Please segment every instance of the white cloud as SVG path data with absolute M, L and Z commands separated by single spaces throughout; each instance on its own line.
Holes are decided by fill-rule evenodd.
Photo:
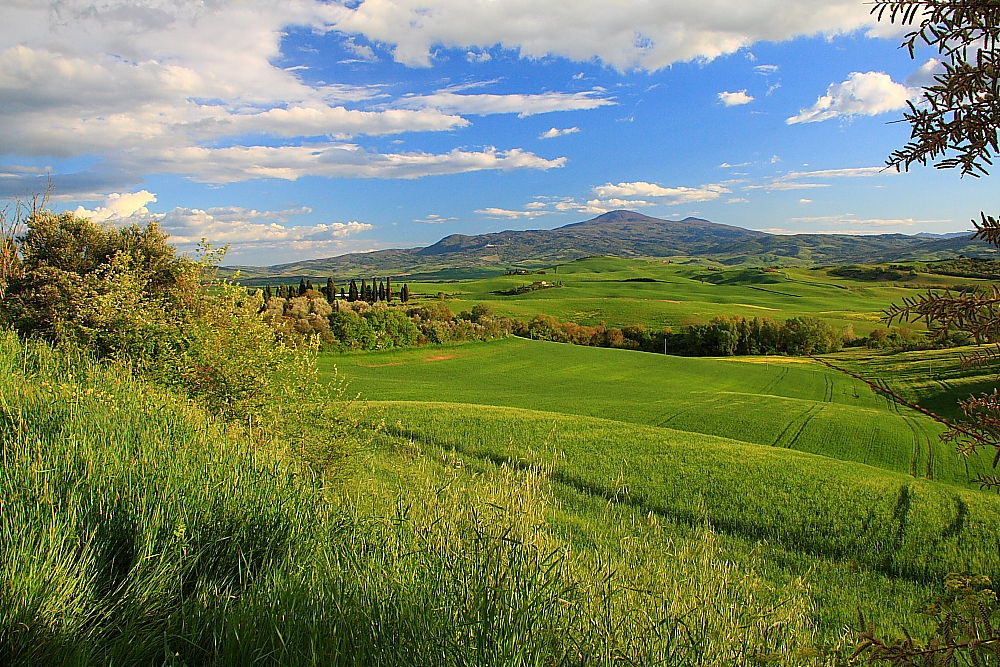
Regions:
M 516 113 L 521 117 L 560 111 L 587 110 L 615 104 L 612 100 L 597 96 L 595 92 L 582 92 L 574 93 L 552 92 L 537 94 L 462 94 L 449 90 L 442 90 L 429 95 L 415 95 L 402 98 L 397 105 L 410 109 L 435 109 L 443 113 L 453 113 L 483 115 Z
M 726 203 L 728 204 L 743 203 L 749 203 L 748 199 L 740 197 L 735 197 L 733 198 L 729 198 Z
M 499 46 L 518 51 L 522 57 L 535 58 L 556 55 L 583 62 L 596 58 L 622 71 L 635 69 L 658 70 L 678 61 L 709 60 L 761 41 L 780 41 L 803 35 L 835 35 L 876 25 L 866 6 L 853 0 L 760 0 L 751 4 L 741 0 L 711 0 L 699 3 L 682 0 L 645 1 L 641 0 L 510 0 L 472 3 L 462 0 L 367 0 L 339 16 L 335 27 L 345 32 L 365 35 L 370 40 L 392 45 L 396 61 L 413 66 L 429 66 L 435 46 L 466 48 Z
M 726 91 L 718 93 L 718 98 L 724 105 L 728 107 L 747 104 L 753 101 L 755 98 L 748 94 L 745 88 L 743 90 L 735 92 L 730 92 Z
M 378 58 L 373 50 L 370 46 L 356 43 L 355 38 L 349 38 L 343 42 L 343 46 L 355 56 L 356 60 L 364 62 L 377 62 Z
M 812 203 L 813 200 L 804 198 L 801 198 L 799 201 L 800 204 L 803 204 Z
M 561 157 L 549 160 L 519 149 L 501 151 L 491 148 L 476 152 L 456 149 L 442 154 L 420 152 L 398 153 L 371 153 L 354 144 L 317 144 L 313 145 L 272 147 L 262 146 L 240 146 L 224 148 L 189 147 L 178 149 L 162 149 L 154 155 L 139 157 L 159 173 L 171 173 L 184 175 L 197 182 L 216 183 L 231 183 L 263 178 L 294 180 L 306 176 L 357 178 L 412 179 L 432 175 L 464 173 L 484 170 L 547 169 L 563 167 L 567 159 Z
M 770 64 L 765 64 L 763 65 L 759 65 L 754 67 L 754 71 L 760 74 L 765 75 L 769 75 L 776 74 L 779 70 L 779 66 Z
M 81 205 L 74 211 L 74 215 L 91 219 L 96 222 L 102 222 L 135 216 L 142 217 L 149 215 L 149 212 L 145 205 L 156 201 L 156 195 L 145 190 L 133 193 L 112 193 L 105 198 L 103 206 L 98 207 L 93 210 L 87 210 Z
M 475 213 L 491 218 L 512 220 L 517 219 L 532 219 L 550 213 L 549 211 L 532 210 L 522 211 L 511 210 L 495 207 L 488 207 L 483 209 L 477 209 Z
M 904 80 L 904 84 L 910 88 L 924 88 L 936 85 L 935 76 L 940 75 L 945 73 L 945 69 L 943 64 L 935 58 L 930 58 L 919 67 L 908 75 Z
M 781 178 L 786 179 L 811 178 L 838 178 L 845 177 L 849 178 L 864 177 L 870 177 L 882 175 L 887 175 L 897 173 L 880 166 L 873 167 L 849 168 L 791 172 Z
M 830 85 L 826 94 L 818 98 L 813 106 L 786 120 L 787 124 L 818 122 L 838 117 L 848 117 L 858 115 L 872 116 L 905 108 L 908 101 L 919 95 L 919 91 L 894 82 L 888 74 L 871 71 L 866 73 L 854 72 L 842 83 Z
M 429 214 L 425 219 L 415 219 L 413 222 L 429 224 L 440 224 L 459 220 L 455 217 L 443 217 L 438 214 Z
M 539 135 L 539 139 L 546 139 L 553 138 L 579 132 L 579 127 L 574 127 L 559 129 L 554 127 Z
M 490 61 L 492 58 L 491 54 L 487 51 L 476 52 L 474 51 L 470 51 L 466 53 L 466 60 L 471 63 L 481 63 Z
M 227 262 L 238 260 L 267 264 L 287 259 L 298 259 L 304 256 L 327 256 L 349 252 L 357 248 L 348 241 L 349 237 L 373 229 L 373 225 L 356 221 L 323 223 L 310 225 L 288 225 L 277 222 L 261 222 L 237 219 L 221 220 L 208 211 L 185 208 L 175 208 L 160 219 L 161 229 L 171 235 L 169 241 L 183 250 L 192 250 L 203 237 L 216 246 L 230 245 Z
M 746 190 L 752 190 L 761 189 L 771 191 L 778 191 L 808 189 L 826 187 L 830 187 L 829 183 L 805 183 L 790 181 L 784 181 L 778 180 L 762 185 L 750 185 L 745 187 Z
M 535 168 L 541 163 L 516 150 L 484 160 L 465 150 L 434 157 L 392 154 L 366 157 L 357 173 L 325 166 L 312 172 L 301 168 L 301 155 L 286 169 L 268 162 L 270 142 L 257 135 L 290 139 L 346 139 L 353 136 L 456 130 L 470 125 L 465 118 L 433 108 L 394 108 L 382 86 L 326 82 L 308 83 L 303 74 L 306 65 L 288 66 L 280 47 L 291 27 L 324 32 L 350 11 L 341 5 L 317 0 L 215 0 L 209 4 L 195 0 L 157 1 L 110 0 L 95 5 L 88 0 L 0 3 L 0 19 L 5 27 L 0 41 L 0 155 L 69 157 L 98 154 L 104 159 L 83 173 L 56 178 L 60 192 L 101 192 L 135 183 L 160 169 L 211 182 L 215 174 L 230 182 L 237 154 L 263 156 L 263 164 L 247 165 L 243 171 L 260 178 L 277 169 L 276 174 L 379 175 L 391 164 L 436 162 L 445 173 L 463 163 L 488 168 Z M 585 94 L 575 95 L 579 100 L 527 98 L 525 113 L 542 111 L 545 103 L 576 108 L 609 103 Z M 376 49 L 354 35 L 344 35 L 345 48 L 363 61 L 377 58 Z M 345 106 L 377 101 L 379 106 L 359 110 Z M 299 147 L 289 147 L 288 154 L 298 155 Z M 184 158 L 197 154 L 202 164 Z M 236 143 L 231 149 L 208 148 Z M 16 184 L 0 183 L 5 192 Z
M 951 222 L 951 220 L 918 220 L 911 218 L 902 219 L 878 218 L 859 219 L 852 213 L 838 215 L 807 217 L 794 217 L 789 219 L 790 222 L 803 223 L 818 223 L 840 225 L 848 224 L 864 228 L 897 227 L 908 227 L 918 224 Z M 852 232 L 840 231 L 831 233 L 856 233 Z M 873 233 L 869 230 L 861 233 Z
M 862 178 L 896 174 L 896 172 L 887 170 L 883 167 L 862 167 L 858 168 L 846 168 L 790 172 L 774 179 L 767 183 L 745 186 L 746 191 L 760 189 L 771 191 L 778 191 L 808 189 L 824 187 L 830 187 L 830 183 L 803 182 L 798 179 Z
M 669 188 L 665 188 L 656 184 L 645 182 L 633 182 L 631 183 L 607 184 L 593 188 L 594 195 L 602 199 L 611 198 L 634 197 L 634 196 L 667 199 L 666 204 L 679 204 L 715 200 L 723 194 L 732 192 L 721 184 L 709 184 L 694 188 L 684 186 Z
M 111 194 L 105 200 L 104 205 L 92 211 L 79 207 L 74 213 L 97 221 L 123 225 L 156 221 L 169 237 L 168 241 L 183 251 L 191 250 L 204 238 L 216 246 L 232 245 L 227 259 L 252 257 L 264 262 L 273 262 L 277 253 L 290 257 L 300 257 L 304 254 L 347 252 L 353 248 L 345 242 L 349 237 L 375 228 L 370 224 L 356 221 L 295 225 L 287 224 L 291 217 L 312 214 L 312 209 L 304 206 L 280 211 L 261 211 L 234 206 L 218 207 L 204 209 L 177 207 L 164 214 L 151 213 L 144 205 L 157 200 L 154 194 L 144 190 L 133 193 Z

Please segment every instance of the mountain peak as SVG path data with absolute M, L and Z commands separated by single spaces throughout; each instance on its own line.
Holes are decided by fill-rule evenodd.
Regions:
M 624 210 L 615 210 L 600 215 L 590 220 L 565 225 L 556 229 L 570 229 L 584 227 L 632 224 L 655 225 L 676 225 L 681 224 L 712 225 L 716 224 L 703 219 L 688 217 L 678 221 L 672 220 L 666 220 L 645 215 L 634 211 Z

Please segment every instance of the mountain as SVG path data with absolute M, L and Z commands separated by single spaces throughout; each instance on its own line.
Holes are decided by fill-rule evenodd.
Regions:
M 956 232 L 941 234 L 937 234 L 925 232 L 917 233 L 915 236 L 919 238 L 934 239 L 970 238 L 974 234 L 976 233 L 975 230 L 967 230 L 962 232 Z
M 648 257 L 704 257 L 723 264 L 840 264 L 942 259 L 959 256 L 996 256 L 993 246 L 969 239 L 966 233 L 931 238 L 898 234 L 859 236 L 819 234 L 775 235 L 690 217 L 677 221 L 658 219 L 632 211 L 612 211 L 592 219 L 549 230 L 514 230 L 478 235 L 452 234 L 425 248 L 383 250 L 262 267 L 226 267 L 225 275 L 239 269 L 247 282 L 284 277 L 359 277 L 422 274 L 458 277 L 514 268 L 537 268 L 597 255 Z

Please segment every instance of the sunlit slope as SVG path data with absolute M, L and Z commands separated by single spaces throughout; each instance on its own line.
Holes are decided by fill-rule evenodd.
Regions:
M 799 450 L 867 464 L 923 478 L 963 484 L 983 465 L 976 459 L 967 463 L 937 438 L 942 428 L 926 417 L 892 405 L 861 383 L 803 358 L 746 358 L 738 359 L 686 358 L 509 338 L 503 341 L 446 348 L 422 348 L 374 354 L 323 357 L 322 364 L 328 369 L 336 368 L 352 382 L 351 389 L 369 400 L 429 401 L 517 407 L 566 414 L 575 414 L 730 438 L 751 443 Z
M 408 284 L 413 293 L 434 295 L 441 291 L 449 295 L 448 305 L 456 312 L 484 302 L 500 312 L 524 319 L 543 313 L 580 324 L 595 325 L 603 321 L 612 326 L 641 323 L 656 328 L 708 321 L 715 316 L 766 316 L 780 321 L 797 316 L 820 317 L 839 327 L 851 325 L 862 335 L 881 325 L 882 310 L 914 293 L 912 287 L 927 283 L 940 284 L 971 283 L 975 280 L 923 274 L 903 284 L 864 282 L 831 275 L 824 269 L 785 268 L 774 272 L 763 272 L 759 269 L 679 264 L 660 260 L 593 257 L 547 269 L 545 274 L 499 276 L 486 279 Z M 514 296 L 502 296 L 496 292 L 542 280 L 562 286 Z
M 422 444 L 454 449 L 459 454 L 516 466 L 538 465 L 551 469 L 552 480 L 599 497 L 671 518 L 696 523 L 707 519 L 717 529 L 749 540 L 771 540 L 795 551 L 857 563 L 868 569 L 919 580 L 934 580 L 953 570 L 991 571 L 995 564 L 995 528 L 1000 519 L 1000 500 L 996 496 L 854 463 L 715 437 L 591 418 L 518 409 L 444 403 L 376 402 L 389 433 Z

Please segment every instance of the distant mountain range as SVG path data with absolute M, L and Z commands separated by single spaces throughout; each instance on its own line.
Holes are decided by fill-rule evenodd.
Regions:
M 322 277 L 355 277 L 419 275 L 457 277 L 518 268 L 540 268 L 591 256 L 704 258 L 726 265 L 748 264 L 753 265 L 786 264 L 825 265 L 947 259 L 963 254 L 970 257 L 997 257 L 996 249 L 986 243 L 970 240 L 972 232 L 942 235 L 920 234 L 915 236 L 899 234 L 860 236 L 819 234 L 775 235 L 690 217 L 677 221 L 665 220 L 619 209 L 588 220 L 549 230 L 506 231 L 472 236 L 454 233 L 425 248 L 383 250 L 262 267 L 225 267 L 224 275 L 239 269 L 242 278 L 251 283 L 275 278 Z

